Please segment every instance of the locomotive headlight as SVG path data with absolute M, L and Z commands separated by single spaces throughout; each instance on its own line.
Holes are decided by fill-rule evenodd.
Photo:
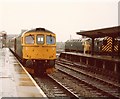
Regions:
M 55 65 L 55 61 L 54 60 L 50 60 L 49 62 L 50 66 L 54 66 Z
M 26 67 L 30 67 L 33 66 L 33 62 L 30 58 L 29 60 L 27 60 L 25 65 Z

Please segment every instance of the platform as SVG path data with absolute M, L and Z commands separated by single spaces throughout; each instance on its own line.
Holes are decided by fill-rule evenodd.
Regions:
M 47 97 L 41 89 L 40 88 L 29 74 L 25 69 L 24 67 L 19 64 L 17 60 L 9 50 L 8 48 L 2 48 L 4 49 L 0 49 L 0 98 L 5 97 L 46 97 L 45 99 L 47 98 Z
M 63 53 L 75 55 L 84 57 L 98 59 L 107 60 L 111 61 L 120 62 L 120 59 L 118 58 L 112 58 L 111 56 L 101 55 L 94 55 L 81 53 L 71 52 L 63 52 Z
M 85 66 L 90 67 L 94 68 L 94 67 L 98 69 L 102 69 L 102 71 L 109 71 L 111 74 L 114 73 L 118 75 L 119 75 L 120 67 L 120 59 L 118 58 L 113 58 L 109 56 L 92 55 L 79 53 L 67 52 L 63 52 L 60 54 L 60 58 L 62 58 L 73 62 L 77 63 L 81 65 L 82 64 L 87 65 Z

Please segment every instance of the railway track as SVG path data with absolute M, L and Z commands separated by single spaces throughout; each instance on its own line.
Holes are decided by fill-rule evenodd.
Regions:
M 99 76 L 91 73 L 86 72 L 86 71 L 74 66 L 73 64 L 64 62 L 62 61 L 63 62 L 59 61 L 56 61 L 56 68 L 60 71 L 66 74 L 67 75 L 68 75 L 75 79 L 80 80 L 78 81 L 84 83 L 84 85 L 85 85 L 87 89 L 92 90 L 91 92 L 94 90 L 96 93 L 97 95 L 97 93 L 100 94 L 100 98 L 101 96 L 103 97 L 107 97 L 120 98 L 119 92 L 120 90 L 120 84 L 117 84 L 107 81 L 104 80 L 99 77 L 97 77 Z
M 115 74 L 109 71 L 105 71 L 104 69 L 104 71 L 97 67 L 92 66 L 88 66 L 83 64 L 78 63 L 66 60 L 67 59 L 61 59 L 61 58 L 56 61 L 57 62 L 60 60 L 61 64 L 63 61 L 63 65 L 64 64 L 72 66 L 77 67 L 82 70 L 86 71 L 88 74 L 88 72 L 93 74 L 93 73 L 98 75 L 102 77 L 103 79 L 104 77 L 106 81 L 108 79 L 110 81 L 111 81 L 115 83 L 119 83 L 118 84 L 120 83 L 119 81 L 120 75 L 119 74 Z
M 70 90 L 73 90 L 69 88 L 69 90 L 67 86 L 67 85 L 64 84 L 60 82 L 56 79 L 55 78 L 54 76 L 50 75 L 46 75 L 43 77 L 34 77 L 34 78 L 37 83 L 48 97 L 51 98 L 56 97 L 60 98 L 61 97 L 72 98 L 70 97 L 78 99 L 77 98 L 79 99 L 79 96 L 72 91 Z
M 68 65 L 71 69 L 72 67 L 77 69 L 83 73 L 87 74 L 88 75 L 93 76 L 93 77 L 105 82 L 109 83 L 110 84 L 115 86 L 119 86 L 120 87 L 119 77 L 118 76 L 116 80 L 112 78 L 107 76 L 107 77 L 104 75 L 97 73 L 98 71 L 93 70 L 95 71 L 91 70 L 93 71 L 89 70 L 89 68 L 85 65 L 79 64 L 74 62 L 68 61 L 64 59 L 59 59 L 61 60 L 56 60 L 56 64 L 63 64 Z

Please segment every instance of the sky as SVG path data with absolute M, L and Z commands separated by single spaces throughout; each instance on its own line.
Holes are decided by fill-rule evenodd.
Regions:
M 64 42 L 69 39 L 80 38 L 81 36 L 76 34 L 76 32 L 104 28 L 116 26 L 118 26 L 118 1 L 120 0 L 0 0 L 0 31 L 6 31 L 8 35 L 9 34 L 19 34 L 21 33 L 21 29 L 29 29 L 36 28 L 40 27 L 45 28 L 55 33 L 57 37 L 57 42 Z

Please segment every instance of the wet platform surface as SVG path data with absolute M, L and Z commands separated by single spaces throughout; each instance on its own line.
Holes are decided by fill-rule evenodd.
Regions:
M 0 98 L 5 97 L 46 97 L 46 96 L 43 92 L 38 86 L 36 83 L 24 68 L 25 67 L 20 66 L 18 62 L 11 52 L 6 48 L 2 48 L 4 49 L 0 49 Z

